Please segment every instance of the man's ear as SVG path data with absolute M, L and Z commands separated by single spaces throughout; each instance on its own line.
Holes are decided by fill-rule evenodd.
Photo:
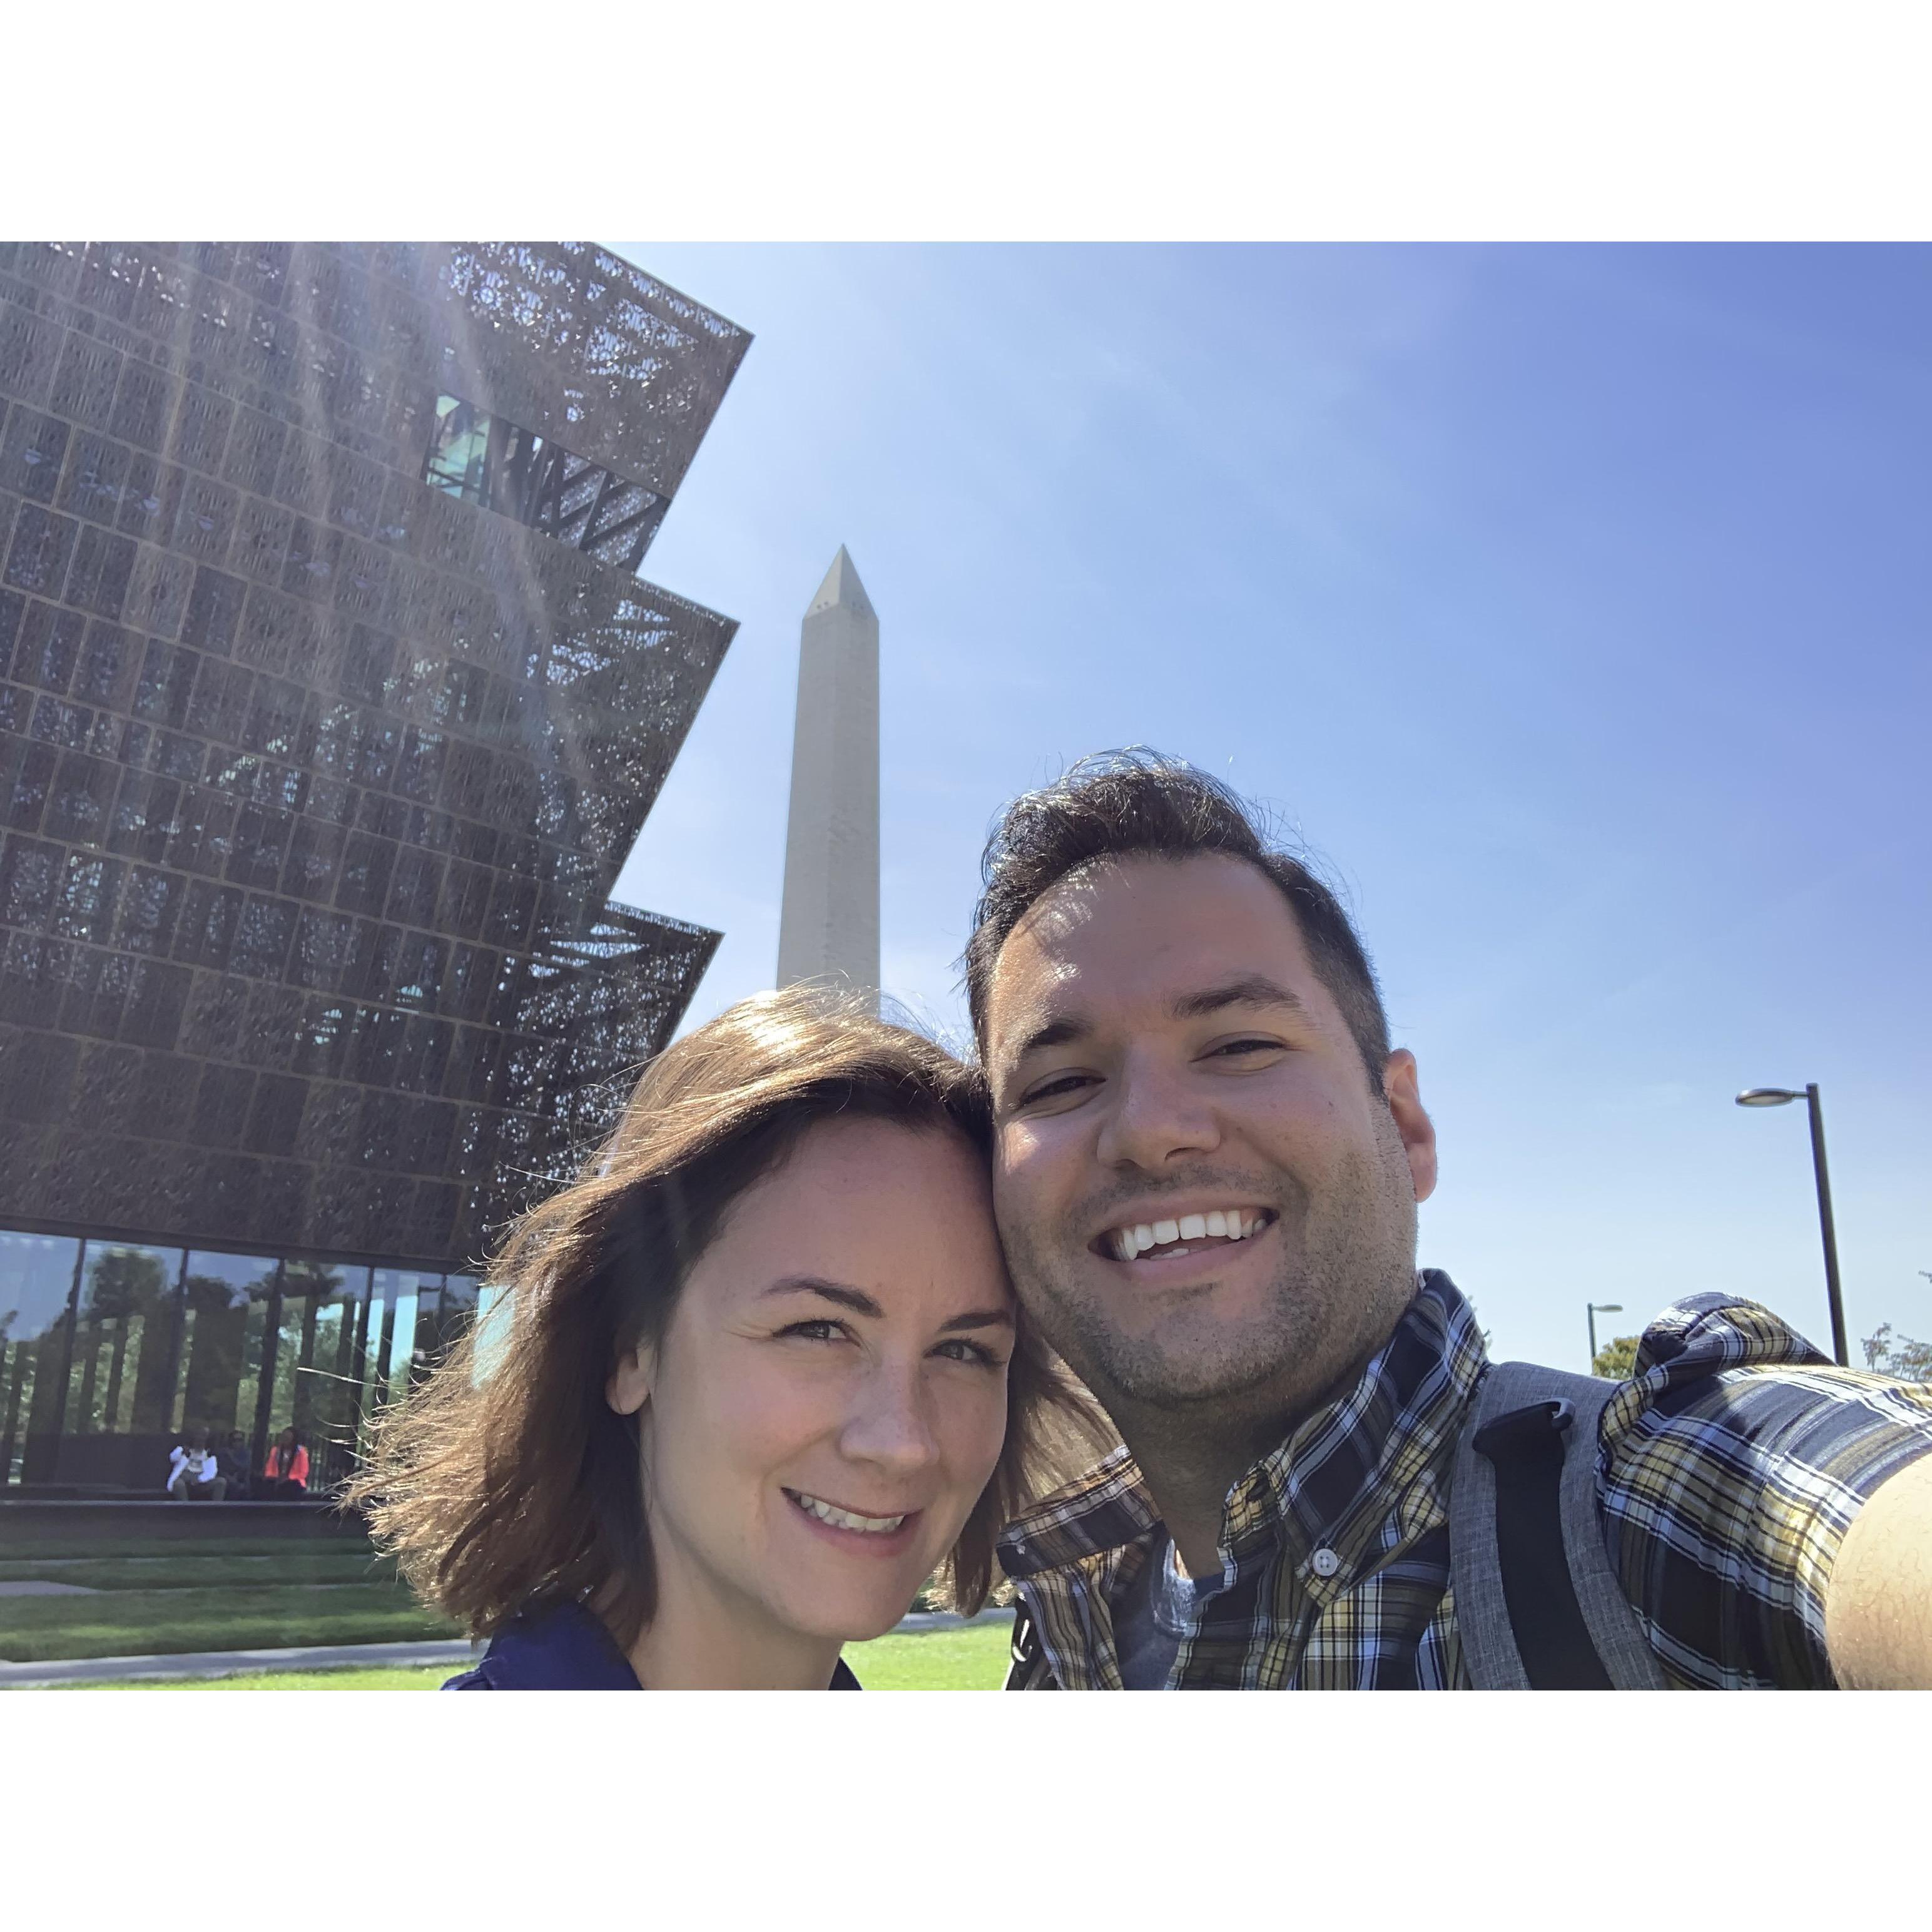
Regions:
M 1433 1125 L 1420 1099 L 1417 1064 L 1414 1054 L 1406 1048 L 1392 1052 L 1385 1064 L 1383 1082 L 1384 1095 L 1408 1160 L 1418 1203 L 1426 1201 L 1435 1190 L 1438 1174 L 1436 1136 Z
M 643 1408 L 650 1394 L 655 1367 L 655 1352 L 646 1344 L 640 1343 L 622 1355 L 608 1380 L 606 1393 L 608 1406 L 618 1414 L 634 1414 Z

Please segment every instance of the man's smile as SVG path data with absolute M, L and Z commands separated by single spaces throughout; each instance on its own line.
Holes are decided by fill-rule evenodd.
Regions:
M 1229 1204 L 1142 1221 L 1124 1222 L 1108 1229 L 1090 1244 L 1094 1252 L 1119 1262 L 1132 1263 L 1142 1258 L 1162 1258 L 1197 1251 L 1225 1247 L 1264 1232 L 1276 1218 L 1274 1210 L 1264 1208 Z

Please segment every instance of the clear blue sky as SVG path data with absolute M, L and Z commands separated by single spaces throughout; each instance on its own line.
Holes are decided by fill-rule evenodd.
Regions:
M 1442 1185 L 1422 1216 L 1422 1259 L 1452 1270 L 1505 1353 L 1583 1366 L 1586 1301 L 1623 1303 L 1604 1330 L 1628 1333 L 1677 1294 L 1718 1287 L 1761 1298 L 1829 1345 L 1803 1112 L 1741 1112 L 1730 1096 L 1745 1084 L 1822 1084 L 1852 1342 L 1882 1322 L 1932 1336 L 1932 1056 L 1925 1024 L 1931 986 L 1932 251 L 1922 248 L 770 248 L 616 243 L 640 266 L 749 328 L 757 338 L 647 562 L 647 576 L 740 619 L 742 627 L 619 885 L 620 898 L 724 930 L 692 1022 L 772 980 L 800 617 L 839 544 L 848 544 L 882 621 L 884 974 L 890 993 L 963 1033 L 957 971 L 987 823 L 1003 800 L 1090 749 L 1144 742 L 1187 757 L 1278 809 L 1347 889 L 1442 1137 Z

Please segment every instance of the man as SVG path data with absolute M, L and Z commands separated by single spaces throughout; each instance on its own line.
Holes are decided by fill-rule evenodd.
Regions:
M 251 1448 L 248 1437 L 239 1428 L 230 1430 L 224 1445 L 217 1453 L 218 1469 L 230 1499 L 246 1500 L 250 1486 L 252 1462 Z
M 1523 1679 L 1472 1672 L 1479 1603 L 1500 1604 L 1494 1544 L 1462 1538 L 1451 1478 L 1472 1468 L 1465 1434 L 1502 1468 L 1505 1450 L 1472 1425 L 1508 1372 L 1491 1372 L 1471 1309 L 1444 1274 L 1415 1271 L 1416 1208 L 1436 1184 L 1436 1142 L 1411 1052 L 1391 1049 L 1371 965 L 1336 901 L 1211 779 L 1152 754 L 1094 759 L 1010 807 L 992 836 L 967 965 L 970 1009 L 994 1097 L 996 1210 L 1018 1291 L 1030 1313 L 1118 1424 L 1125 1448 L 1010 1526 L 1000 1555 L 1023 1599 L 1013 1688 L 1453 1688 Z M 1720 1688 L 1932 1684 L 1932 1390 L 1837 1369 L 1765 1309 L 1706 1293 L 1664 1311 L 1582 1447 L 1581 1509 L 1602 1541 L 1597 1559 L 1638 1660 L 1614 1681 Z M 1514 1412 L 1557 1430 L 1564 1404 Z

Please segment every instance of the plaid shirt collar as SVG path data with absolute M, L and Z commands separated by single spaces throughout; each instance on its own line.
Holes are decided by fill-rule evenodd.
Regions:
M 1322 1581 L 1325 1594 L 1345 1588 L 1378 1549 L 1381 1528 L 1414 1485 L 1432 1478 L 1453 1447 L 1466 1408 L 1487 1362 L 1474 1314 L 1445 1273 L 1426 1269 L 1419 1276 L 1418 1292 L 1391 1335 L 1347 1391 L 1305 1419 L 1284 1442 L 1255 1465 L 1228 1493 L 1220 1546 L 1226 1586 L 1278 1556 L 1306 1575 L 1316 1550 L 1331 1551 L 1340 1562 Z M 1120 1552 L 1148 1546 L 1160 1515 L 1133 1458 L 1122 1448 L 1093 1469 L 1023 1513 L 1002 1534 L 998 1554 L 1007 1574 L 1019 1582 L 1069 1568 L 1097 1573 L 1103 1584 L 1120 1567 Z

